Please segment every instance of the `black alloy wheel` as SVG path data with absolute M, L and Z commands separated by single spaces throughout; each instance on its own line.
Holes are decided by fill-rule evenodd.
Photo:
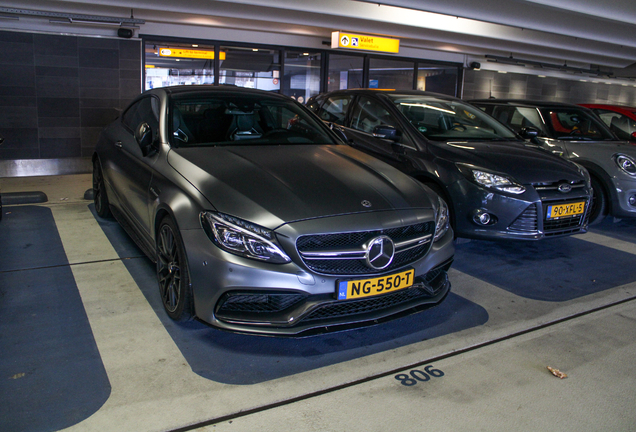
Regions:
M 178 229 L 170 217 L 165 217 L 160 224 L 156 239 L 157 264 L 156 269 L 162 303 L 168 315 L 173 319 L 179 321 L 190 320 L 193 316 L 192 297 L 188 266 L 184 248 Z
M 99 160 L 95 159 L 93 162 L 93 199 L 96 213 L 103 218 L 109 218 L 111 214 L 109 206 L 109 202 L 106 194 L 103 176 Z
M 593 177 L 591 178 L 592 192 L 592 198 L 590 214 L 589 221 L 589 225 L 595 225 L 599 223 L 603 220 L 607 213 L 607 208 L 608 204 L 607 200 L 607 196 L 601 183 Z

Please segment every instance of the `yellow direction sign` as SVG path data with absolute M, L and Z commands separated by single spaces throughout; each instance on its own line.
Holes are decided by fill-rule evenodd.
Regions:
M 158 52 L 159 56 L 166 57 L 190 58 L 201 59 L 214 59 L 215 57 L 214 51 L 177 48 L 159 47 Z M 220 52 L 220 60 L 225 60 L 225 52 Z
M 332 34 L 331 47 L 336 49 L 341 48 L 347 49 L 369 51 L 393 53 L 399 53 L 399 39 L 388 38 L 371 35 L 356 34 L 334 31 Z

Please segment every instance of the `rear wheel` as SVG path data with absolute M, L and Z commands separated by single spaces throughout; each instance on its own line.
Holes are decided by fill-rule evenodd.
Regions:
M 170 217 L 164 217 L 160 224 L 156 239 L 157 264 L 156 269 L 162 303 L 168 315 L 173 319 L 179 321 L 185 321 L 193 318 L 193 305 L 191 287 L 189 277 L 189 270 L 182 240 L 175 224 Z
M 103 218 L 109 218 L 111 215 L 108 198 L 106 193 L 102 170 L 98 159 L 93 160 L 93 199 L 96 213 Z
M 608 199 L 604 189 L 600 182 L 596 178 L 592 177 L 591 181 L 592 189 L 592 201 L 589 220 L 589 225 L 594 225 L 600 223 L 604 218 L 607 214 L 608 206 Z

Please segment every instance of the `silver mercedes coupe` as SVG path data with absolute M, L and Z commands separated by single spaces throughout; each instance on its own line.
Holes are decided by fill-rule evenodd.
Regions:
M 174 320 L 197 318 L 217 327 L 233 331 L 266 334 L 305 334 L 369 324 L 426 309 L 441 302 L 451 290 L 447 273 L 455 252 L 446 203 L 430 189 L 387 164 L 346 145 L 310 111 L 290 98 L 269 92 L 227 86 L 182 86 L 149 90 L 140 95 L 100 136 L 93 158 L 94 211 L 101 217 L 113 216 L 156 265 L 159 292 L 166 312 Z

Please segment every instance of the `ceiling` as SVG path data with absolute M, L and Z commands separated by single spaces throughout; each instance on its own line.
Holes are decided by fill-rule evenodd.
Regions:
M 149 29 L 187 26 L 195 36 L 198 28 L 225 28 L 232 31 L 252 31 L 271 33 L 289 37 L 319 38 L 328 42 L 332 31 L 336 30 L 387 35 L 399 38 L 402 49 L 421 49 L 462 55 L 467 65 L 473 61 L 484 62 L 496 60 L 500 63 L 521 64 L 534 67 L 566 66 L 572 70 L 598 71 L 598 75 L 636 79 L 636 0 L 613 0 L 606 2 L 591 0 L 384 0 L 378 2 L 347 0 L 236 0 L 232 1 L 194 0 L 179 2 L 172 0 L 23 0 L 5 2 L 3 8 L 14 8 L 119 17 L 131 17 L 131 8 L 135 18 L 143 20 L 138 33 L 146 34 Z

